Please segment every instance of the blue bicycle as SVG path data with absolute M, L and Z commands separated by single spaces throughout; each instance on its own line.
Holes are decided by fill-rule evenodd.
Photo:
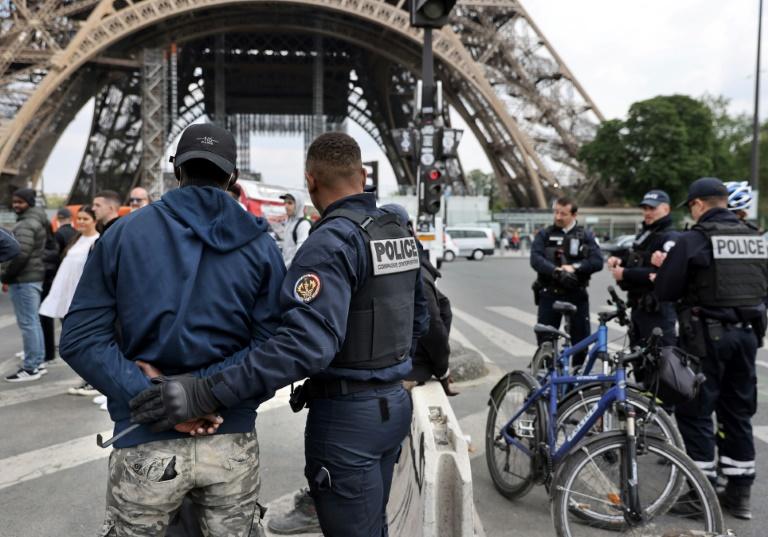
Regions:
M 550 326 L 538 324 L 534 327 L 535 333 L 545 335 L 545 340 L 537 351 L 531 363 L 531 372 L 539 383 L 546 384 L 554 368 L 560 376 L 568 376 L 571 356 L 590 347 L 580 378 L 589 379 L 597 359 L 601 361 L 603 376 L 614 372 L 612 368 L 615 362 L 609 359 L 607 323 L 614 319 L 622 326 L 629 326 L 626 303 L 616 294 L 614 287 L 607 287 L 611 298 L 608 303 L 614 306 L 613 311 L 600 312 L 598 316 L 599 326 L 595 332 L 574 346 L 569 345 L 568 327 L 570 323 L 570 315 L 576 311 L 576 306 L 566 302 L 556 302 L 554 307 L 564 315 L 566 330 L 562 332 Z M 559 383 L 556 388 L 558 403 L 555 429 L 558 433 L 558 442 L 565 438 L 599 402 L 606 389 L 605 383 L 592 380 L 577 384 Z M 626 388 L 626 402 L 634 408 L 638 425 L 646 431 L 662 437 L 684 450 L 683 440 L 671 416 L 662 408 L 657 405 L 654 395 L 646 392 L 643 388 L 628 382 Z M 615 413 L 615 408 L 611 407 L 598 419 L 592 432 L 603 432 L 614 430 L 618 423 Z M 566 344 L 561 352 L 557 351 L 560 339 L 565 340 Z
M 525 495 L 536 482 L 546 484 L 552 493 L 552 511 L 556 529 L 559 536 L 596 535 L 599 530 L 642 536 L 667 535 L 669 530 L 723 531 L 723 521 L 714 491 L 708 481 L 689 458 L 665 438 L 647 432 L 645 426 L 636 419 L 636 412 L 627 395 L 626 365 L 658 352 L 658 341 L 652 341 L 647 348 L 610 358 L 614 372 L 607 374 L 563 375 L 553 366 L 542 385 L 528 372 L 516 371 L 508 374 L 492 389 L 486 431 L 486 459 L 494 485 L 505 496 L 511 499 Z M 558 424 L 558 386 L 598 382 L 604 389 L 599 399 L 570 431 L 560 430 Z M 593 428 L 610 410 L 619 422 L 613 431 L 591 435 Z
M 613 311 L 598 313 L 598 327 L 596 331 L 577 343 L 571 345 L 570 335 L 571 316 L 577 311 L 577 307 L 571 303 L 557 300 L 553 305 L 553 309 L 561 314 L 564 320 L 564 331 L 542 324 L 535 324 L 534 331 L 539 335 L 544 336 L 544 341 L 539 347 L 531 362 L 530 368 L 532 374 L 540 380 L 553 366 L 559 368 L 559 372 L 563 375 L 568 375 L 570 371 L 570 366 L 573 356 L 587 350 L 586 362 L 580 370 L 581 374 L 587 375 L 591 373 L 596 362 L 600 360 L 604 365 L 608 363 L 608 329 L 607 325 L 611 320 L 616 320 L 620 326 L 630 327 L 630 320 L 627 313 L 628 309 L 626 304 L 617 294 L 613 287 L 609 285 L 608 290 L 611 298 L 607 304 L 615 306 Z M 561 352 L 558 352 L 558 341 L 561 337 L 566 343 Z M 561 386 L 561 391 L 566 390 L 568 386 Z

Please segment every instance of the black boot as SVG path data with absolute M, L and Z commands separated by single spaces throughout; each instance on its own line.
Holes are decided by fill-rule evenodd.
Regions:
M 321 530 L 313 500 L 309 495 L 307 488 L 301 490 L 296 494 L 294 502 L 294 509 L 283 515 L 271 518 L 268 523 L 268 529 L 272 532 L 277 534 L 286 535 L 310 533 L 319 533 Z
M 718 494 L 721 507 L 727 512 L 736 518 L 747 520 L 753 519 L 750 507 L 750 499 L 751 485 L 737 485 L 729 482 L 724 491 Z

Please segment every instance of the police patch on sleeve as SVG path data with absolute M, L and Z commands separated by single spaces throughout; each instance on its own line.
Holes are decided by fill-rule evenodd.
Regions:
M 420 265 L 419 254 L 415 238 L 411 237 L 377 240 L 370 241 L 370 245 L 372 258 L 373 272 L 375 276 L 403 272 L 418 269 Z
M 319 294 L 322 286 L 321 281 L 318 275 L 313 273 L 308 273 L 301 276 L 296 282 L 294 289 L 294 295 L 296 299 L 305 303 L 309 303 L 315 299 Z

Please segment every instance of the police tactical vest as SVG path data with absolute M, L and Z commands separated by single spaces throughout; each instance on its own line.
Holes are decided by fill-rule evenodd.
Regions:
M 356 369 L 379 369 L 396 365 L 408 357 L 412 341 L 414 314 L 415 271 L 420 268 L 419 251 L 414 237 L 401 225 L 397 216 L 393 214 L 386 214 L 375 218 L 356 211 L 338 208 L 313 226 L 311 233 L 330 219 L 342 217 L 352 221 L 362 230 L 365 242 L 365 252 L 369 259 L 369 273 L 364 285 L 355 292 L 350 302 L 345 341 L 331 363 L 332 367 Z
M 626 267 L 629 268 L 639 268 L 651 266 L 650 260 L 653 252 L 652 251 L 651 245 L 654 244 L 659 235 L 667 234 L 669 229 L 665 228 L 660 230 L 653 230 L 649 229 L 640 234 L 633 242 L 632 249 L 628 257 Z
M 553 225 L 546 229 L 547 237 L 544 250 L 545 258 L 557 266 L 572 264 L 586 258 L 587 246 L 584 229 L 582 226 L 577 225 L 567 234 L 560 228 Z M 554 282 L 550 275 L 539 274 L 538 278 L 540 282 L 548 287 L 552 287 Z M 589 283 L 590 275 L 578 273 L 577 276 L 581 284 L 585 286 Z
M 762 302 L 768 289 L 768 246 L 760 233 L 740 222 L 705 222 L 691 228 L 705 235 L 712 249 L 712 261 L 707 268 L 696 270 L 691 278 L 683 301 L 691 306 L 701 306 L 714 308 L 755 306 Z

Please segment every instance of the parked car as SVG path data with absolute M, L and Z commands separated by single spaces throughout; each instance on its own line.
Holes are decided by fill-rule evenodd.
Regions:
M 452 262 L 459 254 L 459 248 L 453 240 L 450 234 L 446 232 L 444 235 L 444 242 L 443 261 L 448 262 Z
M 450 236 L 458 249 L 458 255 L 471 260 L 482 260 L 487 255 L 493 255 L 495 247 L 495 237 L 492 228 L 454 227 L 449 227 L 445 230 Z
M 605 257 L 617 254 L 630 249 L 634 241 L 635 237 L 634 235 L 621 235 L 613 240 L 601 244 L 600 247 Z

